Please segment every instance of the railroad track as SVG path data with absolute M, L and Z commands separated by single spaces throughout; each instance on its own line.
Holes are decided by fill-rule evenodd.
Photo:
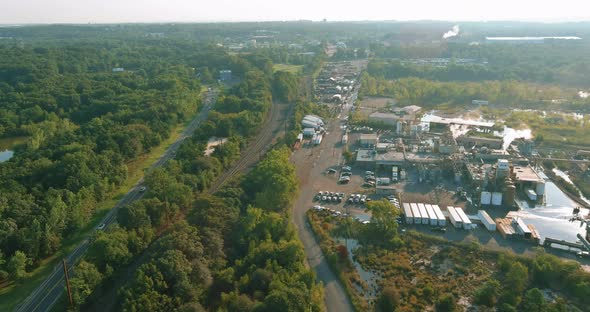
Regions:
M 282 124 L 279 119 L 281 116 L 281 110 L 279 106 L 284 106 L 273 102 L 265 120 L 259 133 L 248 146 L 242 154 L 241 158 L 233 164 L 231 168 L 224 172 L 209 189 L 210 193 L 214 193 L 218 191 L 222 185 L 233 177 L 238 173 L 248 168 L 255 163 L 261 158 L 262 154 L 266 152 L 270 147 L 275 133 Z M 291 108 L 285 117 L 289 116 L 292 109 Z

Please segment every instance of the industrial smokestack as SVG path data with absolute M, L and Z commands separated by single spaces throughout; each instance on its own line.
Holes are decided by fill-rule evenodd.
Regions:
M 451 30 L 450 30 L 442 35 L 443 39 L 446 39 L 457 36 L 459 34 L 460 28 L 459 30 L 459 25 L 454 25 Z

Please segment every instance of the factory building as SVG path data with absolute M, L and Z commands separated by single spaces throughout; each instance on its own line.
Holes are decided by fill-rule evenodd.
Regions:
M 361 134 L 359 140 L 359 144 L 363 147 L 375 147 L 378 142 L 378 138 L 376 134 Z

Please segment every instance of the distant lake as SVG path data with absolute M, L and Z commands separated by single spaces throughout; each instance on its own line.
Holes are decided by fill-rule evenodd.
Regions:
M 582 39 L 582 38 L 574 36 L 542 36 L 538 37 L 530 36 L 526 36 L 524 37 L 488 37 L 484 38 L 487 40 L 494 41 L 542 41 L 546 39 L 567 40 L 578 40 Z
M 13 157 L 14 153 L 13 149 L 15 145 L 20 144 L 25 142 L 27 138 L 25 137 L 14 137 L 10 138 L 0 138 L 0 163 L 8 160 Z

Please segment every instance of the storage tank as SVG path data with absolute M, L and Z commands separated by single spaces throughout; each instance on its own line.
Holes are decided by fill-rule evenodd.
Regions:
M 495 206 L 500 206 L 502 203 L 502 193 L 498 192 L 493 192 L 492 195 L 491 204 Z
M 545 183 L 543 180 L 542 182 L 538 182 L 536 185 L 536 194 L 539 196 L 543 196 L 545 192 Z
M 490 205 L 491 203 L 492 194 L 490 192 L 484 191 L 482 192 L 481 193 L 481 204 L 484 205 Z
M 514 204 L 516 192 L 516 188 L 515 185 L 511 184 L 508 184 L 506 188 L 505 194 L 503 198 L 504 204 L 504 205 L 509 206 L 513 206 Z

